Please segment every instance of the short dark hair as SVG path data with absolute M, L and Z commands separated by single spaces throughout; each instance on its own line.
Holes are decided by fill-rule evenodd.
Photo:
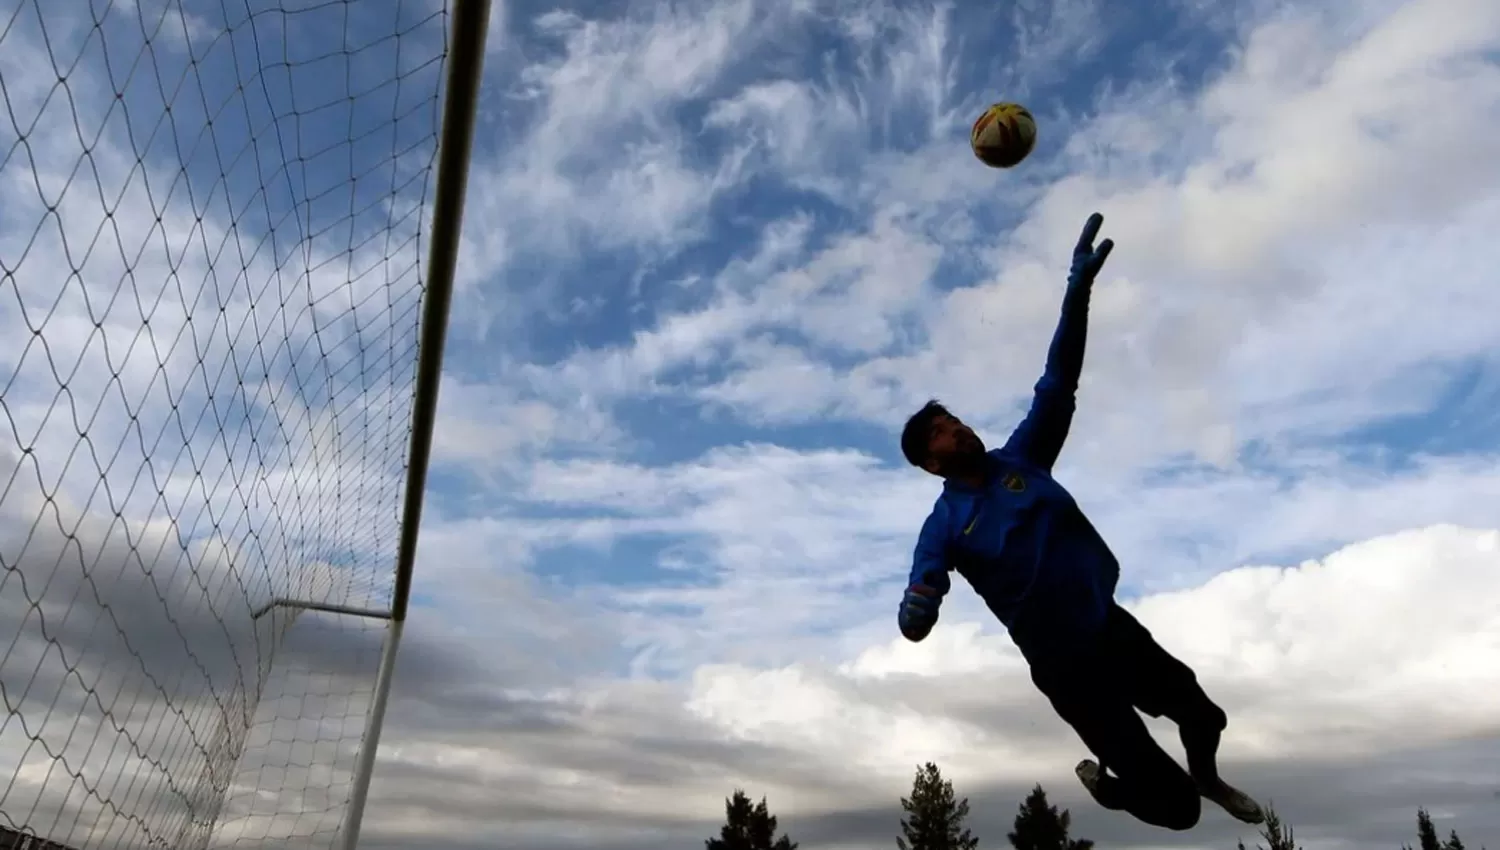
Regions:
M 948 409 L 937 400 L 933 398 L 907 420 L 901 436 L 901 447 L 905 457 L 911 465 L 923 468 L 929 458 L 928 452 L 933 422 L 939 418 L 952 416 Z

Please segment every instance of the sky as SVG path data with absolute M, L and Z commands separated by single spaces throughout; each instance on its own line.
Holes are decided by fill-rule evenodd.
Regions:
M 1122 560 L 1121 598 L 1230 714 L 1221 760 L 1230 781 L 1277 808 L 1307 850 L 1411 843 L 1419 805 L 1472 846 L 1500 843 L 1500 576 L 1500 246 L 1500 6 L 1481 0 L 1155 2 L 1133 17 L 1097 0 L 974 3 L 703 0 L 690 4 L 493 5 L 433 459 L 407 623 L 361 837 L 367 847 L 636 850 L 711 838 L 736 787 L 766 801 L 803 850 L 890 847 L 916 766 L 933 760 L 969 801 L 980 846 L 1002 846 L 1016 807 L 1036 782 L 1073 815 L 1074 834 L 1112 848 L 1224 848 L 1255 834 L 1216 808 L 1190 833 L 1156 831 L 1093 805 L 1071 774 L 1085 750 L 1034 689 L 1009 638 L 960 581 L 930 639 L 910 645 L 894 626 L 916 534 L 941 485 L 901 459 L 900 425 L 937 396 L 998 445 L 1023 414 L 1055 323 L 1072 243 L 1092 211 L 1117 245 L 1095 287 L 1078 415 L 1056 471 Z M 335 833 L 379 651 L 379 623 L 266 609 L 277 597 L 376 608 L 388 603 L 397 536 L 448 18 L 437 0 L 10 2 L 0 12 L 0 336 L 0 642 L 2 819 L 83 846 L 324 847 Z M 1024 102 L 1040 123 L 1037 150 L 1015 170 L 986 169 L 965 147 L 972 118 L 996 100 Z M 221 797 L 233 835 L 208 825 Z

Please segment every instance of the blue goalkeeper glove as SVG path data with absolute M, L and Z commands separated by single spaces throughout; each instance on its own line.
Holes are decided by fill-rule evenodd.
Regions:
M 940 603 L 940 599 L 936 591 L 922 584 L 914 584 L 905 591 L 898 615 L 898 624 L 902 635 L 911 641 L 918 642 L 924 639 L 930 632 L 937 622 Z
M 1107 259 L 1114 246 L 1112 239 L 1105 239 L 1095 247 L 1094 242 L 1102 225 L 1103 215 L 1096 212 L 1091 215 L 1084 226 L 1074 250 L 1068 280 L 1069 289 L 1091 285 Z

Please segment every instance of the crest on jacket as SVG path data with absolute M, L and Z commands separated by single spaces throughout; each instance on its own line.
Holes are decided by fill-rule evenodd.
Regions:
M 1019 493 L 1025 491 L 1025 482 L 1020 474 L 1013 472 L 1006 472 L 1001 479 L 1001 483 L 1004 488 L 1010 492 Z

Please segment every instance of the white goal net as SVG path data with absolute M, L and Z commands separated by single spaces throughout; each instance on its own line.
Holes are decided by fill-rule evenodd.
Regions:
M 342 826 L 387 624 L 382 619 L 301 609 L 284 601 L 381 612 L 390 606 L 413 417 L 413 393 L 450 14 L 441 0 L 0 0 L 0 704 L 0 848 L 332 847 Z

